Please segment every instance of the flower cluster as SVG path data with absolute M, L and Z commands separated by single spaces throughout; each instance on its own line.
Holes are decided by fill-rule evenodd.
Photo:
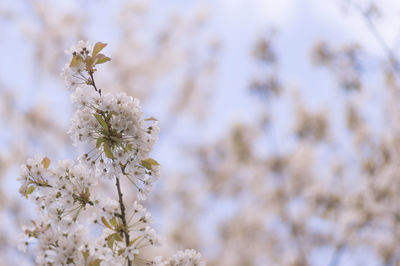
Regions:
M 73 139 L 75 144 L 82 142 L 89 144 L 90 148 L 89 152 L 81 156 L 80 160 L 88 164 L 102 173 L 99 174 L 112 178 L 115 176 L 124 176 L 134 184 L 138 190 L 139 194 L 139 199 L 144 199 L 152 184 L 158 176 L 158 164 L 154 159 L 148 158 L 151 151 L 159 130 L 157 122 L 154 118 L 146 119 L 142 119 L 142 115 L 140 111 L 139 100 L 128 96 L 124 93 L 120 93 L 116 95 L 109 93 L 102 96 L 78 87 L 72 96 L 72 101 L 77 107 L 69 132 Z
M 79 157 L 78 161 L 66 160 L 59 162 L 56 166 L 50 167 L 50 158 L 37 156 L 21 167 L 19 181 L 21 181 L 20 193 L 35 203 L 40 217 L 24 228 L 24 233 L 20 238 L 20 246 L 24 251 L 30 243 L 36 242 L 37 246 L 36 264 L 41 265 L 159 265 L 205 265 L 200 258 L 200 254 L 193 250 L 178 253 L 167 262 L 163 262 L 160 256 L 153 260 L 145 257 L 145 249 L 159 244 L 159 239 L 154 229 L 151 228 L 152 219 L 150 213 L 136 201 L 127 204 L 124 200 L 120 180 L 125 177 L 138 189 L 137 200 L 144 200 L 153 183 L 158 176 L 158 163 L 149 156 L 158 133 L 157 120 L 153 118 L 143 119 L 140 109 L 139 100 L 122 93 L 116 95 L 109 93 L 101 95 L 101 90 L 96 87 L 93 76 L 96 65 L 111 60 L 99 52 L 107 45 L 102 43 L 96 43 L 92 49 L 89 42 L 80 42 L 68 52 L 72 54 L 72 61 L 63 69 L 63 76 L 73 90 L 71 100 L 76 109 L 69 132 L 75 144 L 84 143 L 89 146 L 90 151 Z M 118 199 L 102 197 L 101 193 L 111 180 L 115 181 Z M 76 87 L 82 83 L 88 85 L 84 87 Z
M 94 45 L 93 49 L 91 49 L 91 45 L 89 41 L 79 41 L 76 47 L 73 47 L 65 53 L 72 54 L 73 58 L 72 58 L 71 62 L 66 64 L 63 69 L 62 75 L 66 83 L 68 89 L 74 89 L 78 86 L 86 84 L 87 85 L 92 85 L 97 92 L 101 95 L 101 90 L 96 87 L 93 75 L 96 70 L 95 66 L 109 61 L 112 59 L 99 52 L 106 46 L 106 44 L 99 42 Z
M 38 207 L 40 220 L 32 222 L 31 226 L 23 228 L 26 236 L 22 238 L 22 246 L 24 250 L 31 240 L 37 239 L 38 249 L 37 263 L 42 266 L 51 263 L 62 265 L 72 263 L 76 265 L 85 265 L 77 262 L 86 260 L 89 256 L 105 263 L 123 263 L 125 258 L 140 260 L 140 249 L 159 243 L 158 237 L 150 226 L 152 221 L 150 213 L 138 203 L 134 202 L 133 209 L 126 213 L 129 218 L 126 222 L 129 229 L 129 235 L 132 240 L 129 246 L 125 248 L 121 232 L 125 231 L 125 226 L 117 214 L 119 210 L 118 202 L 109 198 L 104 200 L 96 198 L 96 188 L 99 178 L 92 169 L 81 163 L 77 164 L 70 160 L 61 161 L 54 169 L 49 167 L 50 162 L 48 158 L 37 157 L 29 160 L 26 164 L 21 167 L 21 177 L 22 185 L 19 192 L 34 201 Z M 96 239 L 96 249 L 90 250 L 86 248 L 93 241 L 84 224 L 94 225 L 101 222 L 105 227 L 103 234 Z
M 75 165 L 72 160 L 65 160 L 60 162 L 54 169 L 49 168 L 50 161 L 47 157 L 43 158 L 37 157 L 34 159 L 29 159 L 26 165 L 21 166 L 21 175 L 19 179 L 23 183 L 20 189 L 20 193 L 27 197 L 32 197 L 32 193 L 36 190 L 33 199 L 40 208 L 39 209 L 48 213 L 51 222 L 57 222 L 66 219 L 76 220 L 81 210 L 85 210 L 87 207 L 94 206 L 98 202 L 91 193 L 95 188 L 97 184 L 97 178 L 93 171 L 82 164 Z
M 163 261 L 161 256 L 155 258 L 151 265 L 158 266 L 206 266 L 205 262 L 201 260 L 201 254 L 192 249 L 190 250 L 189 249 L 182 251 L 178 251 L 174 256 L 167 261 Z

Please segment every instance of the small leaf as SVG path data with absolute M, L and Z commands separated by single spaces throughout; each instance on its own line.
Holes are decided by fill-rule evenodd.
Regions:
M 159 163 L 153 159 L 152 158 L 149 158 L 142 160 L 141 163 L 142 166 L 149 170 L 152 170 L 152 166 L 154 165 L 158 166 L 156 165 L 159 165 Z
M 107 135 L 109 135 L 109 131 L 107 123 L 106 123 L 101 115 L 95 114 L 94 115 L 95 117 L 100 124 L 103 128 L 105 131 Z
M 117 223 L 115 216 L 110 220 L 111 225 L 114 227 L 116 227 Z
M 69 67 L 74 68 L 78 67 L 78 66 L 84 62 L 82 57 L 80 55 L 77 55 L 73 56 L 73 57 L 69 66 Z
M 48 157 L 44 157 L 41 162 L 43 165 L 46 170 L 49 166 L 50 164 L 50 159 Z
M 98 150 L 103 142 L 103 138 L 99 137 L 97 140 L 96 145 L 96 147 Z
M 86 249 L 86 251 L 82 251 L 82 255 L 84 256 L 85 262 L 86 262 L 89 255 L 89 253 Z
M 27 189 L 25 195 L 27 199 L 29 195 L 33 193 L 36 188 L 35 186 L 29 186 Z
M 114 234 L 113 234 L 107 237 L 107 246 L 111 249 L 113 249 L 114 241 Z
M 91 57 L 92 56 L 87 56 L 86 61 L 86 67 L 87 69 L 91 69 L 92 68 L 95 61 L 95 58 Z
M 123 239 L 120 234 L 116 233 L 114 235 L 114 239 L 117 241 L 121 241 L 119 242 L 123 241 Z
M 102 49 L 105 49 L 103 48 L 107 46 L 107 44 L 105 43 L 97 42 L 94 46 L 92 54 L 93 57 L 97 55 Z
M 153 117 L 149 117 L 149 118 L 144 119 L 144 121 L 159 121 L 157 119 Z
M 102 261 L 102 259 L 96 259 L 92 261 L 89 265 L 90 266 L 100 266 L 100 264 Z
M 137 240 L 141 238 L 141 236 L 139 236 L 137 237 L 131 241 L 130 241 L 128 246 L 130 246 L 136 242 Z
M 132 144 L 130 143 L 126 145 L 124 149 L 126 152 L 130 152 L 134 149 L 132 149 Z
M 103 142 L 103 145 L 104 151 L 107 157 L 111 159 L 112 159 L 116 158 L 114 157 L 109 145 L 108 142 Z
M 102 221 L 104 225 L 110 229 L 112 229 L 112 228 L 104 216 L 101 217 L 101 221 Z
M 112 136 L 109 136 L 110 139 L 118 143 L 120 142 L 120 139 L 116 137 Z
M 125 248 L 122 248 L 118 250 L 118 254 L 119 256 L 123 254 L 125 252 Z
M 112 59 L 108 57 L 103 54 L 98 54 L 95 58 L 95 64 L 101 64 L 107 62 L 111 60 Z

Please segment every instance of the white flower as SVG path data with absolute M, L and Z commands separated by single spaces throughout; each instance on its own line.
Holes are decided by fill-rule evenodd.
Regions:
M 96 91 L 91 88 L 87 88 L 77 87 L 74 92 L 73 94 L 72 92 L 70 99 L 73 105 L 78 109 L 91 106 L 91 103 L 98 103 L 101 101 L 100 98 L 101 97 Z
M 27 249 L 27 247 L 29 244 L 28 238 L 26 234 L 24 233 L 19 233 L 17 237 L 17 241 L 18 245 L 17 246 L 18 250 L 19 250 L 25 253 Z
M 167 262 L 163 261 L 161 256 L 158 256 L 154 258 L 150 263 L 150 265 L 155 266 L 166 266 L 167 264 Z
M 103 201 L 101 198 L 98 205 L 101 206 L 103 212 L 102 213 L 105 218 L 110 219 L 115 216 L 115 213 L 119 212 L 119 206 L 120 208 L 118 201 L 115 200 L 107 197 Z
M 92 46 L 90 42 L 91 41 L 86 41 L 80 40 L 76 46 L 72 47 L 68 50 L 65 51 L 66 54 L 73 55 L 75 53 L 79 54 L 86 50 L 89 51 L 91 50 Z
M 139 250 L 134 247 L 133 246 L 132 244 L 131 246 L 130 246 L 125 249 L 124 256 L 125 257 L 132 261 L 134 260 L 135 256 L 139 254 Z
M 92 192 L 98 181 L 94 171 L 90 169 L 83 164 L 76 164 L 71 160 L 66 160 L 59 162 L 59 164 L 52 168 L 49 167 L 50 161 L 48 158 L 36 157 L 33 159 L 28 159 L 27 163 L 21 169 L 21 176 L 19 179 L 22 183 L 20 193 L 34 199 L 39 211 L 45 215 L 49 215 L 49 219 L 53 221 L 62 219 L 68 217 L 73 219 L 77 219 L 82 210 L 89 206 L 93 206 L 97 201 Z
M 50 264 L 61 265 L 73 264 L 77 265 L 77 258 L 79 258 L 79 247 L 84 244 L 87 233 L 85 227 L 69 221 L 64 221 L 61 223 L 54 223 L 46 226 L 43 233 L 38 236 L 38 241 L 39 253 L 36 262 L 41 265 L 46 265 Z
M 152 223 L 151 213 L 147 212 L 145 208 L 136 201 L 135 201 L 133 207 L 134 205 L 133 213 L 128 221 L 128 223 L 133 230 L 138 231 L 143 231 L 148 225 Z
M 187 249 L 183 251 L 179 251 L 169 260 L 169 264 L 168 262 L 167 265 L 174 266 L 205 266 L 206 264 L 205 262 L 201 260 L 201 254 L 199 253 L 193 249 Z
M 64 80 L 66 86 L 68 90 L 76 88 L 76 87 L 81 85 L 86 84 L 84 77 L 80 77 L 81 73 L 82 75 L 83 70 L 81 69 L 78 71 L 72 71 L 70 67 L 69 68 L 69 63 L 67 63 L 62 70 L 61 75 Z M 84 67 L 82 66 L 81 66 L 82 68 Z
M 21 166 L 20 171 L 20 176 L 17 180 L 22 182 L 19 192 L 24 196 L 27 196 L 27 192 L 28 186 L 34 185 L 44 187 L 48 186 L 48 178 L 51 173 L 48 170 L 45 166 L 43 162 L 44 157 L 38 156 L 34 156 L 36 157 L 32 159 L 28 159 L 26 164 Z
M 88 84 L 88 78 L 90 77 L 85 76 L 86 66 L 83 60 L 77 62 L 77 64 L 71 65 L 71 63 L 67 63 L 62 70 L 61 75 L 65 81 L 67 89 L 73 89 L 80 85 Z M 66 54 L 73 56 L 78 56 L 84 58 L 88 55 L 92 48 L 92 47 L 89 41 L 79 41 L 77 45 L 66 51 L 65 50 Z

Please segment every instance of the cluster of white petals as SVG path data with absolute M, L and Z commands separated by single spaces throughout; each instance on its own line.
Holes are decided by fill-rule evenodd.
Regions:
M 151 265 L 158 266 L 205 266 L 206 264 L 201 258 L 201 254 L 195 250 L 193 249 L 187 249 L 183 251 L 179 251 L 172 257 L 167 261 L 163 261 L 161 256 L 159 256 L 154 259 Z
M 204 263 L 201 259 L 201 254 L 192 249 L 190 251 L 189 249 L 182 251 L 178 251 L 177 254 L 172 257 L 169 261 L 168 265 L 173 266 L 205 266 L 205 261 Z
M 140 258 L 140 250 L 146 247 L 159 244 L 159 240 L 154 230 L 150 227 L 152 220 L 150 213 L 141 205 L 135 201 L 132 209 L 127 213 L 130 218 L 127 222 L 130 229 L 129 234 L 131 238 L 136 240 L 127 249 L 123 246 L 122 241 L 114 241 L 113 250 L 109 248 L 109 237 L 116 237 L 116 232 L 121 225 L 113 218 L 119 210 L 119 203 L 109 198 L 101 199 L 96 199 L 95 189 L 98 184 L 98 177 L 94 173 L 93 169 L 89 168 L 84 164 L 75 164 L 70 160 L 61 161 L 56 167 L 50 169 L 48 159 L 37 156 L 33 159 L 29 159 L 26 164 L 21 167 L 20 181 L 23 182 L 19 192 L 34 201 L 40 214 L 40 219 L 34 222 L 29 226 L 24 226 L 24 236 L 20 238 L 20 249 L 25 250 L 29 243 L 36 239 L 38 254 L 36 261 L 37 265 L 47 265 L 51 264 L 60 265 L 72 264 L 79 265 L 84 265 L 84 258 L 81 251 L 87 249 L 86 253 L 92 257 L 101 260 L 106 265 L 112 265 L 124 262 L 125 257 L 132 259 Z M 106 227 L 102 234 L 97 240 L 95 249 L 89 250 L 89 243 L 93 242 L 92 237 L 86 233 L 88 227 L 82 226 L 88 224 L 94 225 L 100 223 L 104 218 Z M 122 258 L 117 250 L 124 254 Z
M 118 176 L 123 176 L 127 178 L 137 187 L 140 199 L 145 199 L 147 193 L 158 176 L 158 164 L 150 164 L 143 163 L 149 156 L 159 131 L 157 121 L 153 120 L 144 121 L 140 109 L 139 100 L 122 93 L 116 95 L 109 93 L 101 96 L 92 90 L 78 87 L 71 97 L 71 99 L 77 109 L 73 118 L 69 132 L 75 144 L 82 142 L 88 144 L 91 150 L 79 158 L 83 162 L 94 168 L 103 176 L 111 178 Z
M 40 210 L 49 215 L 49 219 L 55 219 L 55 222 L 65 219 L 76 219 L 80 211 L 90 206 L 94 206 L 98 201 L 94 198 L 95 194 L 91 193 L 95 188 L 98 182 L 94 171 L 82 164 L 76 164 L 71 160 L 63 160 L 54 168 L 49 168 L 48 165 L 50 162 L 48 158 L 41 158 L 37 156 L 33 159 L 29 159 L 25 165 L 21 166 L 20 175 L 20 180 L 22 184 L 20 188 L 20 193 L 25 196 L 32 198 L 38 206 Z
M 68 89 L 73 89 L 83 84 L 87 84 L 86 81 L 87 78 L 84 76 L 85 66 L 81 61 L 80 63 L 73 67 L 70 66 L 70 63 L 65 64 L 64 68 L 62 70 L 61 76 L 62 76 Z M 79 41 L 77 45 L 66 51 L 64 52 L 69 55 L 80 54 L 84 54 L 86 50 L 87 51 L 89 51 L 93 48 L 89 41 L 81 41 L 83 40 Z

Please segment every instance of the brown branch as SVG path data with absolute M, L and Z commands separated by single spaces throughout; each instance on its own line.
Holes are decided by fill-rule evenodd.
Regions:
M 121 191 L 119 178 L 117 176 L 116 178 L 116 184 L 118 193 L 120 208 L 121 211 L 120 216 L 121 219 L 124 227 L 123 233 L 125 237 L 125 239 L 126 247 L 128 248 L 130 241 L 129 233 L 128 232 L 128 228 L 126 220 L 125 206 L 123 200 L 123 195 Z M 132 266 L 132 262 L 129 258 L 128 261 L 128 266 Z

